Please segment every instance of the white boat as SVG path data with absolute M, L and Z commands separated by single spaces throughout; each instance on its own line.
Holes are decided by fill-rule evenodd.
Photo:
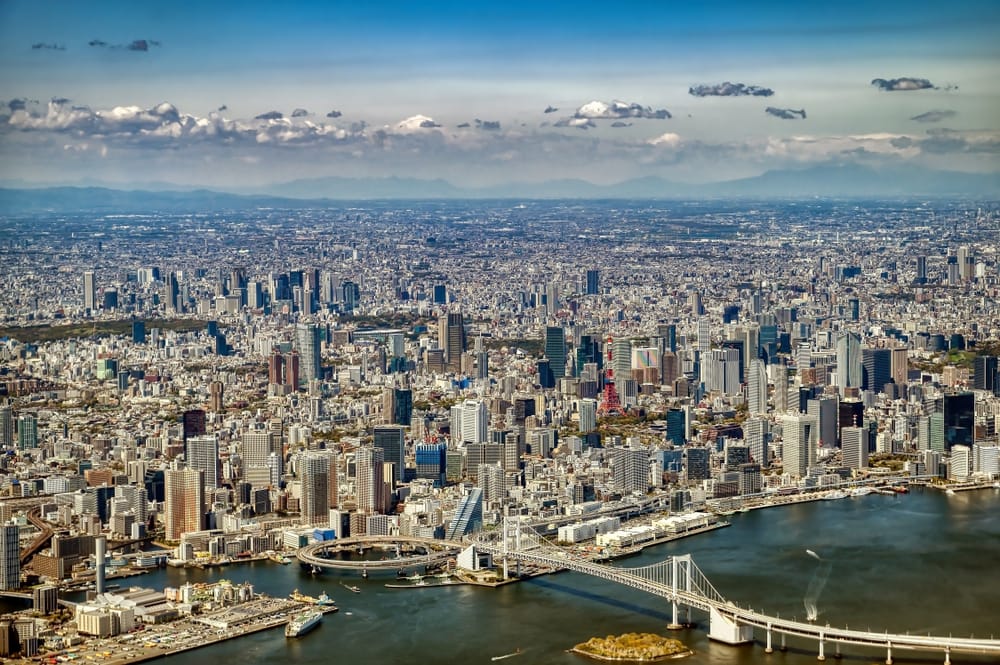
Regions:
M 292 618 L 285 627 L 285 637 L 298 637 L 308 632 L 317 626 L 322 620 L 323 616 L 323 612 L 319 611 L 313 611 L 300 614 Z
M 870 487 L 859 487 L 851 490 L 850 495 L 853 497 L 865 496 L 874 492 L 874 489 Z
M 834 490 L 827 493 L 822 497 L 825 500 L 836 500 L 845 498 L 848 496 L 847 492 L 840 490 Z

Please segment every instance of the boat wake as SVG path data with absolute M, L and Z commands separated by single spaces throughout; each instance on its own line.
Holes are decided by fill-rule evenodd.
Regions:
M 817 567 L 810 581 L 803 601 L 806 612 L 806 617 L 808 621 L 815 621 L 818 617 L 819 613 L 818 606 L 818 600 L 824 588 L 829 576 L 832 566 L 830 562 L 822 559 L 817 553 L 811 550 L 806 550 L 806 553 L 818 561 Z

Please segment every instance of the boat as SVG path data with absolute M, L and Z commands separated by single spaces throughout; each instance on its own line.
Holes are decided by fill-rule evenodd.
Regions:
M 859 487 L 851 490 L 850 496 L 855 497 L 864 496 L 870 494 L 875 491 L 869 487 Z
M 321 606 L 332 606 L 334 603 L 333 599 L 328 596 L 324 590 L 316 600 L 314 604 Z
M 829 492 L 822 497 L 825 500 L 836 500 L 845 498 L 848 496 L 847 492 L 840 490 L 835 490 L 830 492 Z
M 422 580 L 423 576 L 418 573 L 414 573 L 413 575 L 406 576 L 402 578 L 408 581 L 418 582 Z
M 342 583 L 341 582 L 341 586 L 342 586 L 346 589 L 354 593 L 361 593 L 361 592 L 360 588 L 354 585 L 349 585 Z
M 519 648 L 513 652 L 506 654 L 492 657 L 490 661 L 497 661 L 502 660 L 520 655 L 523 651 Z
M 323 615 L 323 611 L 312 611 L 305 612 L 294 617 L 285 625 L 285 637 L 298 637 L 303 635 L 313 629 L 321 622 Z
M 953 489 L 949 488 L 945 491 L 946 496 L 947 495 L 955 495 L 955 491 Z

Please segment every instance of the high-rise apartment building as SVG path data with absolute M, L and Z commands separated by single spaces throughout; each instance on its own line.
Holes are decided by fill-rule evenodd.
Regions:
M 203 472 L 203 480 L 207 488 L 214 489 L 219 486 L 219 467 L 220 463 L 218 439 L 213 435 L 190 437 L 185 444 L 185 456 L 188 468 Z
M 204 475 L 202 471 L 188 468 L 177 470 L 165 470 L 164 475 L 165 507 L 165 538 L 169 541 L 179 541 L 182 533 L 203 530 L 205 506 Z
M 382 513 L 387 505 L 385 490 L 383 449 L 363 446 L 356 451 L 356 486 L 358 510 L 363 513 L 371 514 Z
M 294 344 L 299 356 L 299 381 L 307 384 L 310 380 L 322 378 L 320 328 L 314 324 L 300 323 L 296 325 Z M 293 388 L 299 388 L 296 384 Z
M 298 462 L 298 473 L 301 484 L 300 513 L 302 525 L 323 525 L 328 523 L 330 508 L 336 507 L 336 456 L 331 450 L 320 452 L 307 452 L 300 456 Z M 331 503 L 331 494 L 334 499 Z
M 807 473 L 809 468 L 815 464 L 819 425 L 815 416 L 807 415 L 787 415 L 782 418 L 783 441 L 782 448 L 782 456 L 783 470 L 793 477 L 804 477 Z

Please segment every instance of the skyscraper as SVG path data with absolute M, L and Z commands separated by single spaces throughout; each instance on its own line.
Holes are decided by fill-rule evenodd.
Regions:
M 721 392 L 726 395 L 736 395 L 740 393 L 741 377 L 739 363 L 739 353 L 737 349 L 727 348 L 709 350 L 707 354 L 702 356 L 701 363 L 703 381 L 707 390 Z
M 1000 394 L 1000 374 L 998 374 L 998 358 L 994 356 L 977 356 L 974 360 L 973 389 L 987 391 L 996 394 Z
M 182 469 L 180 470 L 168 470 L 164 472 L 165 492 L 165 538 L 169 541 L 179 541 L 182 533 L 203 530 L 205 505 L 204 480 L 202 471 L 191 469 Z
M 190 437 L 185 444 L 185 454 L 188 468 L 202 472 L 206 488 L 216 489 L 219 485 L 219 467 L 220 461 L 219 456 L 218 439 L 213 435 Z
M 579 403 L 579 431 L 584 434 L 592 431 L 596 429 L 597 421 L 597 401 L 594 399 L 582 399 Z
M 749 412 L 752 414 L 765 414 L 767 411 L 767 400 L 768 384 L 766 366 L 763 360 L 756 358 L 750 361 L 749 370 L 749 376 L 747 400 Z
M 586 295 L 598 295 L 600 292 L 599 287 L 600 271 L 596 269 L 591 269 L 586 271 Z
M 462 404 L 452 408 L 452 436 L 463 443 L 484 443 L 488 441 L 489 414 L 485 403 L 481 400 L 465 400 Z
M 438 344 L 443 351 L 446 369 L 453 372 L 461 371 L 461 357 L 466 349 L 466 339 L 463 314 L 459 312 L 443 314 L 438 320 Z
M 405 477 L 405 429 L 400 426 L 384 425 L 374 427 L 374 446 L 383 450 L 383 461 L 395 465 L 395 479 L 399 482 L 403 482 Z
M 16 523 L 0 525 L 0 591 L 6 591 L 17 590 L 20 586 L 20 558 L 19 527 Z
M 853 469 L 860 469 L 868 467 L 869 433 L 868 428 L 854 426 L 841 428 L 841 436 L 842 458 L 844 466 Z
M 223 412 L 224 408 L 224 387 L 222 382 L 216 380 L 209 383 L 209 407 L 211 411 L 218 414 Z
M 0 449 L 12 448 L 14 444 L 14 417 L 12 409 L 10 405 L 0 405 Z
M 301 484 L 300 512 L 302 525 L 320 525 L 327 524 L 329 519 L 329 509 L 335 506 L 335 502 L 331 504 L 331 477 L 333 477 L 335 486 L 336 462 L 331 450 L 321 452 L 307 452 L 299 457 L 298 466 L 298 473 Z
M 860 336 L 852 332 L 847 332 L 840 335 L 837 340 L 837 378 L 841 396 L 844 396 L 846 388 L 861 388 L 863 381 L 863 369 L 861 343 Z
M 386 506 L 384 474 L 384 461 L 382 449 L 363 446 L 356 451 L 356 486 L 358 510 L 363 513 L 371 514 L 383 512 Z
M 616 489 L 625 493 L 636 491 L 645 493 L 649 487 L 649 451 L 644 448 L 636 447 L 617 447 L 607 450 L 611 462 L 612 482 Z
M 85 271 L 83 274 L 83 292 L 84 308 L 92 313 L 97 312 L 97 299 L 95 277 L 94 271 Z
M 862 377 L 862 388 L 878 393 L 885 392 L 885 385 L 892 381 L 891 364 L 891 349 L 862 349 L 862 362 L 863 368 Z
M 769 453 L 768 449 L 769 431 L 769 426 L 768 421 L 762 418 L 751 418 L 743 422 L 744 439 L 749 449 L 751 461 L 761 465 L 759 466 L 766 469 L 769 465 Z
M 305 323 L 298 323 L 295 330 L 295 348 L 299 355 L 299 381 L 307 384 L 310 380 L 323 378 L 320 358 L 321 345 L 320 338 L 320 330 L 318 326 Z M 300 386 L 292 386 L 297 389 Z
M 416 477 L 433 480 L 435 487 L 442 487 L 446 481 L 447 444 L 443 443 L 436 444 L 418 444 L 415 449 Z
M 566 349 L 565 332 L 563 328 L 558 326 L 547 326 L 545 336 L 545 356 L 549 359 L 552 376 L 557 386 L 559 385 L 559 380 L 566 376 Z
M 38 436 L 37 417 L 33 414 L 28 413 L 19 416 L 17 420 L 18 448 L 22 450 L 38 448 Z
M 703 356 L 711 350 L 711 330 L 709 318 L 706 316 L 699 316 L 697 324 L 697 351 Z
M 815 464 L 816 455 L 815 444 L 818 438 L 818 426 L 817 417 L 810 415 L 787 415 L 782 418 L 783 437 L 782 454 L 783 470 L 793 477 L 804 477 L 810 467 Z

